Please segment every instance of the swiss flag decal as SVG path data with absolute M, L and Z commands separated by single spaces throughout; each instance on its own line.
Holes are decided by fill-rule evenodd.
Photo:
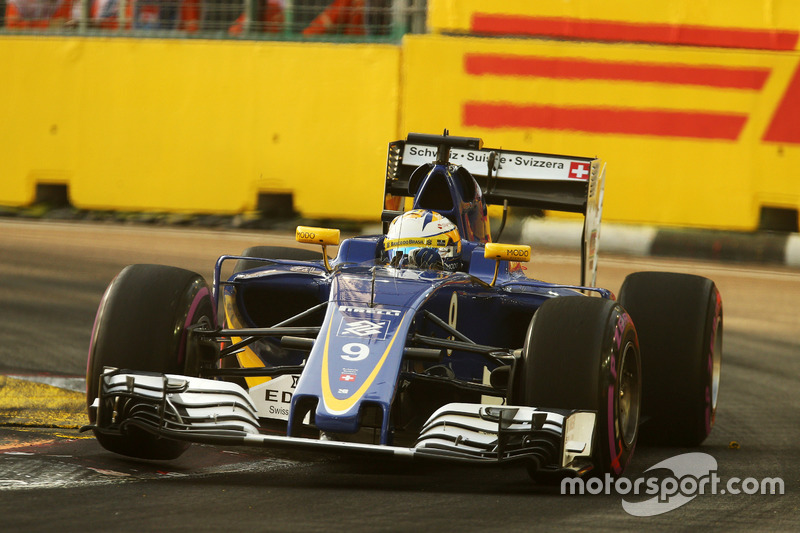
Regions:
M 575 179 L 588 180 L 590 172 L 590 164 L 586 162 L 571 162 L 570 164 L 569 177 Z

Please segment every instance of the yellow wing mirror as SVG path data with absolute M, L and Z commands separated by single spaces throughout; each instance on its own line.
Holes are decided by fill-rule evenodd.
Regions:
M 507 261 L 526 262 L 530 261 L 531 255 L 531 247 L 527 245 L 516 245 L 496 243 L 486 243 L 484 250 L 484 257 L 487 259 L 492 259 L 496 261 L 493 279 L 490 285 L 494 286 L 498 276 L 500 261 L 506 260 Z
M 326 269 L 330 272 L 331 269 L 326 251 L 326 247 L 329 245 L 335 246 L 339 244 L 340 240 L 340 230 L 336 229 L 301 226 L 296 227 L 296 241 L 301 243 L 310 244 L 318 244 L 322 246 L 322 253 Z

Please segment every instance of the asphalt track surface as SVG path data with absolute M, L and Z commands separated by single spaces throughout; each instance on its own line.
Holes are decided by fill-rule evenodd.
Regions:
M 40 222 L 0 221 L 0 491 L 0 529 L 4 531 L 210 531 L 224 529 L 263 531 L 516 531 L 538 528 L 572 530 L 653 530 L 800 531 L 800 312 L 800 271 L 782 267 L 602 256 L 597 284 L 617 292 L 626 273 L 641 270 L 665 270 L 702 274 L 714 279 L 723 295 L 725 318 L 723 367 L 716 427 L 703 445 L 695 449 L 638 447 L 627 477 L 632 479 L 659 474 L 645 471 L 659 462 L 690 451 L 714 456 L 721 480 L 781 478 L 784 494 L 704 494 L 671 511 L 648 517 L 632 516 L 622 508 L 623 495 L 615 494 L 562 495 L 557 487 L 535 486 L 521 470 L 440 466 L 416 463 L 345 459 L 249 448 L 224 448 L 194 445 L 181 459 L 165 463 L 134 461 L 104 451 L 89 434 L 79 434 L 76 428 L 84 423 L 82 383 L 91 326 L 104 288 L 120 269 L 129 263 L 162 263 L 193 269 L 209 278 L 218 254 L 237 253 L 254 244 L 292 245 L 291 235 Z M 538 250 L 528 268 L 529 276 L 552 281 L 575 282 L 579 272 L 577 257 L 562 252 Z

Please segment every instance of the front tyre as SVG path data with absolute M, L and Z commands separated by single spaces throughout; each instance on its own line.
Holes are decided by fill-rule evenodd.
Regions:
M 106 366 L 129 370 L 197 376 L 199 372 L 198 350 L 194 347 L 186 329 L 201 322 L 211 328 L 214 324 L 214 310 L 208 285 L 200 275 L 190 271 L 168 266 L 137 264 L 124 268 L 107 288 L 97 313 L 90 343 L 87 365 L 87 400 L 89 421 L 94 425 L 97 421 L 97 410 L 91 407 L 98 394 L 100 376 Z M 136 427 L 129 427 L 123 435 L 110 435 L 94 430 L 98 441 L 106 450 L 129 456 L 147 459 L 174 459 L 186 450 L 190 444 L 158 437 Z
M 620 477 L 630 461 L 637 441 L 641 392 L 641 367 L 637 334 L 630 316 L 616 302 L 604 299 L 577 296 L 552 298 L 541 305 L 534 315 L 527 334 L 523 351 L 523 375 L 521 396 L 525 405 L 542 408 L 589 410 L 597 413 L 591 475 L 609 474 Z
M 718 396 L 722 349 L 722 302 L 720 294 L 712 280 L 700 276 L 662 272 L 639 272 L 627 276 L 620 290 L 620 303 L 631 315 L 636 325 L 641 345 L 644 389 L 642 409 L 646 421 L 642 425 L 642 441 L 682 446 L 697 446 L 706 439 L 714 424 Z

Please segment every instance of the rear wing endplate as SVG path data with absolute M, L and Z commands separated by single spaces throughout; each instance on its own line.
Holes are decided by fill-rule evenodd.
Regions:
M 524 207 L 584 214 L 581 285 L 595 287 L 600 223 L 602 212 L 605 166 L 599 158 L 592 158 L 490 148 L 484 148 L 480 138 L 419 134 L 410 133 L 407 139 L 390 142 L 388 151 L 384 209 L 397 210 L 402 204 L 398 200 L 409 195 L 409 180 L 414 170 L 426 163 L 459 165 L 467 169 L 477 181 L 487 204 Z

